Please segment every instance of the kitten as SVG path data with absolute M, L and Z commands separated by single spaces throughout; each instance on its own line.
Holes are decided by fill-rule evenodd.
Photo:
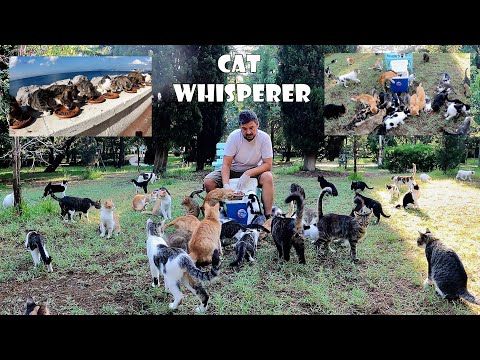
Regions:
M 361 208 L 360 212 L 353 211 L 354 217 L 346 215 L 331 214 L 323 215 L 322 201 L 325 194 L 331 193 L 331 189 L 327 187 L 322 190 L 318 199 L 318 221 L 316 225 L 318 232 L 318 239 L 314 242 L 318 257 L 326 254 L 326 249 L 330 242 L 342 242 L 346 239 L 350 245 L 350 257 L 354 263 L 358 263 L 357 251 L 356 248 L 358 242 L 365 238 L 369 221 L 373 213 L 365 207 Z
M 351 100 L 355 101 L 359 101 L 364 105 L 365 105 L 369 106 L 370 110 L 375 115 L 378 111 L 377 103 L 376 99 L 372 96 L 368 94 L 361 94 L 359 95 L 352 95 Z
M 334 196 L 338 196 L 338 192 L 336 188 L 333 184 L 329 182 L 322 176 L 318 176 L 318 178 L 317 179 L 320 184 L 320 188 L 322 189 L 326 187 L 332 188 L 331 189 L 331 195 Z
M 51 197 L 58 201 L 61 209 L 61 215 L 64 219 L 68 214 L 68 218 L 74 223 L 74 219 L 73 219 L 75 212 L 80 212 L 80 218 L 82 213 L 86 215 L 87 221 L 89 221 L 88 212 L 92 207 L 99 209 L 101 208 L 100 200 L 94 201 L 88 198 L 82 198 L 67 196 L 60 198 L 56 197 L 54 193 L 50 193 Z
M 398 186 L 394 184 L 390 185 L 386 184 L 386 188 L 388 192 L 389 191 L 391 195 L 391 198 L 392 200 L 399 197 L 400 196 L 400 192 Z
M 61 184 L 53 184 L 49 182 L 44 189 L 44 193 L 42 197 L 43 199 L 47 196 L 52 193 L 62 193 L 62 197 L 64 197 L 68 185 L 68 181 L 67 180 L 63 180 Z
M 102 77 L 97 86 L 97 90 L 101 93 L 103 94 L 110 91 L 112 82 L 110 77 L 107 75 L 106 75 Z
M 271 230 L 272 236 L 278 252 L 279 259 L 283 259 L 288 262 L 290 258 L 290 252 L 292 245 L 295 249 L 300 263 L 305 264 L 303 229 L 302 223 L 303 219 L 303 215 L 304 201 L 303 196 L 298 192 L 290 194 L 285 200 L 285 204 L 295 200 L 297 208 L 297 215 L 295 219 L 274 216 L 272 220 Z
M 337 118 L 346 114 L 346 109 L 344 105 L 343 104 L 339 105 L 332 104 L 328 104 L 324 106 L 323 115 L 324 119 Z
M 219 219 L 219 202 L 212 206 L 211 207 L 207 201 L 205 204 L 205 217 L 196 228 L 193 233 L 188 245 L 190 252 L 189 254 L 193 261 L 198 265 L 204 265 L 212 263 L 212 255 L 215 250 L 218 250 L 220 255 L 223 254 L 220 240 L 221 226 Z
M 420 236 L 417 240 L 417 246 L 425 248 L 425 253 L 428 264 L 428 275 L 424 282 L 424 286 L 434 283 L 436 292 L 444 299 L 451 300 L 455 300 L 460 297 L 474 304 L 480 305 L 480 300 L 468 292 L 467 287 L 468 277 L 461 260 L 454 250 L 448 247 L 433 235 L 427 227 L 425 234 L 420 232 Z
M 254 262 L 254 257 L 256 253 L 259 236 L 259 231 L 252 229 L 248 229 L 245 231 L 240 232 L 236 235 L 237 239 L 234 248 L 236 255 L 236 259 L 230 263 L 230 266 L 235 267 L 240 267 L 244 259 L 246 259 L 251 262 Z
M 34 302 L 33 298 L 29 296 L 27 299 L 26 304 L 26 308 L 25 315 L 50 315 L 50 311 L 47 305 L 48 304 L 41 304 L 39 305 Z
M 119 221 L 118 213 L 114 212 L 115 207 L 112 200 L 109 199 L 104 202 L 101 208 L 100 217 L 100 237 L 105 237 L 105 230 L 107 230 L 107 238 L 111 237 L 113 230 L 115 230 L 115 235 L 119 234 L 121 230 L 120 226 Z
M 137 194 L 132 200 L 132 206 L 135 211 L 143 211 L 146 206 L 147 205 L 151 202 L 157 200 L 157 194 L 156 192 L 152 192 L 152 194 Z
M 203 272 L 197 268 L 190 257 L 184 250 L 176 248 L 168 247 L 165 241 L 158 232 L 158 228 L 150 218 L 146 221 L 147 241 L 147 254 L 154 286 L 158 286 L 160 273 L 164 278 L 165 286 L 166 290 L 172 294 L 174 298 L 173 302 L 168 305 L 170 309 L 175 310 L 181 302 L 183 295 L 180 289 L 181 282 L 195 295 L 200 299 L 201 304 L 196 309 L 197 313 L 207 311 L 209 296 L 201 282 L 202 281 L 210 280 L 219 275 L 220 261 L 218 250 L 214 250 L 212 257 L 212 270 Z
M 30 250 L 34 263 L 35 268 L 41 261 L 47 266 L 48 272 L 53 272 L 52 261 L 52 257 L 48 253 L 46 247 L 46 241 L 44 237 L 39 232 L 33 231 L 28 231 L 27 236 L 26 234 L 25 249 Z
M 347 89 L 347 80 L 353 81 L 357 83 L 361 82 L 360 81 L 358 78 L 359 73 L 360 75 L 360 70 L 356 69 L 349 73 L 342 75 L 337 78 L 336 79 L 336 85 L 343 84 Z
M 143 188 L 145 195 L 148 191 L 148 184 L 152 178 L 153 177 L 153 173 L 151 173 L 149 178 L 145 180 L 137 181 L 139 180 L 132 179 L 131 182 L 135 184 L 134 185 L 135 193 L 137 194 L 139 190 L 139 188 Z
M 364 188 L 373 189 L 373 187 L 368 187 L 368 186 L 365 182 L 361 181 L 352 181 L 351 186 L 351 190 L 359 190 L 363 191 L 366 189 Z
M 355 212 L 360 212 L 364 206 L 369 209 L 371 209 L 373 213 L 377 219 L 377 225 L 380 220 L 380 215 L 384 216 L 384 217 L 388 218 L 392 215 L 386 215 L 383 210 L 381 203 L 376 200 L 366 197 L 358 193 L 356 193 L 354 197 L 354 203 L 355 205 L 350 214 L 353 218 Z
M 410 208 L 414 208 L 418 209 L 419 207 L 418 200 L 420 196 L 419 186 L 416 183 L 413 188 L 403 196 L 403 206 L 406 211 Z M 398 204 L 397 206 L 396 204 L 396 208 L 400 208 L 402 205 Z
M 185 196 L 181 203 L 181 204 L 184 208 L 185 211 L 185 215 L 192 215 L 198 218 L 200 214 L 200 207 L 198 203 L 192 198 L 189 196 Z
M 382 86 L 380 87 L 384 88 L 386 92 L 386 83 L 393 83 L 395 82 L 391 79 L 394 77 L 396 77 L 399 75 L 395 72 L 390 70 L 391 71 L 387 71 L 381 74 L 378 79 L 378 83 Z
M 13 207 L 14 205 L 14 193 L 9 193 L 11 194 L 6 195 L 3 201 L 3 207 L 6 208 Z
M 110 87 L 112 92 L 122 91 L 125 90 L 129 91 L 132 90 L 133 84 L 131 80 L 126 76 L 121 75 L 116 77 L 112 80 L 111 81 L 111 85 Z

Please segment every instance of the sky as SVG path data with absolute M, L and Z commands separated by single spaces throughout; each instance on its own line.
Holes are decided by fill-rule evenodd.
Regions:
M 9 69 L 10 73 L 10 79 L 13 80 L 31 77 L 58 73 L 62 73 L 105 70 L 122 71 L 129 71 L 136 69 L 143 71 L 152 69 L 152 58 L 147 56 L 49 56 L 45 57 L 33 56 L 18 56 L 14 57 L 10 57 Z

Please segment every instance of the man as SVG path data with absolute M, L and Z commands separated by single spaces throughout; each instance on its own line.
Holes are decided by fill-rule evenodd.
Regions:
M 207 193 L 218 187 L 222 187 L 227 189 L 241 190 L 243 186 L 250 177 L 256 178 L 260 187 L 262 188 L 262 198 L 265 214 L 268 220 L 272 212 L 274 190 L 273 177 L 271 172 L 273 160 L 273 150 L 271 140 L 269 135 L 263 131 L 258 129 L 259 125 L 258 119 L 255 113 L 249 110 L 244 110 L 238 116 L 240 129 L 234 130 L 229 136 L 226 143 L 222 166 L 221 170 L 216 170 L 208 174 L 204 180 L 204 186 Z M 232 178 L 239 178 L 237 186 L 235 189 L 229 183 Z

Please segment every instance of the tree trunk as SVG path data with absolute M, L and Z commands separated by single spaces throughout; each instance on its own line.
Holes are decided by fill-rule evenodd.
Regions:
M 382 166 L 383 164 L 383 154 L 384 148 L 383 139 L 383 135 L 379 135 L 379 147 L 378 162 L 378 166 Z
M 166 171 L 166 169 L 168 158 L 168 146 L 166 143 L 158 141 L 154 141 L 154 150 L 155 154 L 154 167 L 153 171 L 156 173 L 162 173 Z
M 12 146 L 13 158 L 13 182 L 14 204 L 15 208 L 18 215 L 22 214 L 21 194 L 20 179 L 21 160 L 20 153 L 21 155 L 20 139 L 19 137 L 14 137 Z
M 357 172 L 357 139 L 355 135 L 354 138 L 353 145 L 353 149 L 354 167 L 354 174 L 358 173 Z
M 270 131 L 270 135 L 272 146 L 273 148 L 274 146 L 274 134 L 275 122 L 273 121 L 272 120 L 270 124 L 271 128 Z M 275 157 L 275 152 L 273 150 L 273 161 Z
M 49 173 L 55 172 L 57 168 L 60 164 L 65 156 L 66 151 L 68 150 L 71 144 L 75 141 L 75 137 L 69 137 L 64 144 L 62 150 L 54 159 L 50 164 L 44 171 L 44 172 Z
M 315 171 L 316 158 L 316 154 L 314 153 L 305 153 L 304 158 L 304 163 L 303 170 L 310 171 Z
M 140 146 L 138 142 L 137 143 L 137 171 L 139 172 L 140 167 L 139 163 L 140 165 Z
M 286 162 L 290 162 L 291 154 L 291 144 L 287 144 L 286 153 Z
M 124 165 L 125 161 L 125 149 L 124 138 L 122 137 L 120 137 L 119 158 L 119 165 L 118 167 L 120 168 Z

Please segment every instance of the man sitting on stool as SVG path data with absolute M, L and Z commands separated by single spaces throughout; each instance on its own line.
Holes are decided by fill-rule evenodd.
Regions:
M 273 150 L 270 136 L 265 132 L 258 129 L 259 125 L 258 119 L 255 113 L 249 110 L 241 111 L 238 117 L 240 129 L 234 130 L 228 137 L 225 147 L 222 168 L 215 170 L 207 175 L 204 179 L 204 186 L 207 193 L 218 187 L 229 189 L 233 188 L 230 184 L 230 179 L 239 178 L 235 191 L 242 191 L 243 185 L 247 182 L 250 177 L 256 178 L 260 187 L 262 188 L 262 199 L 265 215 L 267 219 L 271 216 L 274 192 L 273 177 L 271 172 L 273 160 Z

